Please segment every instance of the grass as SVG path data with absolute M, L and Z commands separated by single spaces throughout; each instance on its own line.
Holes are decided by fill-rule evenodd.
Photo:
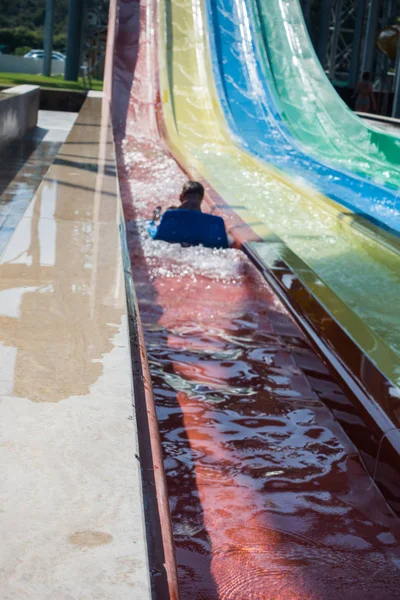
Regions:
M 63 75 L 59 75 L 51 77 L 47 77 L 40 75 L 34 75 L 19 73 L 0 73 L 0 86 L 8 86 L 10 87 L 23 84 L 38 85 L 44 88 L 48 88 L 83 91 L 85 90 L 82 78 L 79 78 L 78 82 L 69 81 L 65 81 Z M 92 79 L 92 84 L 91 89 L 98 91 L 103 90 L 103 81 Z

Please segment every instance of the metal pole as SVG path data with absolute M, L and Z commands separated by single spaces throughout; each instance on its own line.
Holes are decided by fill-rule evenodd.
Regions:
M 399 119 L 400 117 L 400 38 L 399 40 L 396 63 L 395 79 L 394 98 L 392 114 L 392 117 Z
M 380 112 L 383 116 L 388 114 L 389 95 L 390 89 L 388 70 L 390 62 L 388 57 L 386 56 L 380 56 L 381 72 L 381 86 L 382 98 Z M 397 0 L 384 0 L 383 10 L 382 12 L 383 16 L 381 24 L 381 27 L 384 28 L 394 23 L 396 19 L 397 11 Z
M 303 5 L 303 9 L 304 19 L 307 26 L 308 30 L 310 29 L 310 14 L 311 0 L 304 0 Z
M 350 71 L 349 80 L 349 88 L 355 88 L 359 78 L 359 70 L 362 39 L 365 5 L 365 0 L 357 0 L 356 16 L 354 36 L 352 50 Z
M 397 0 L 388 0 L 388 6 L 387 17 L 388 21 L 387 24 L 389 25 L 394 24 L 397 14 Z
M 45 76 L 51 76 L 52 59 L 53 39 L 54 4 L 54 0 L 46 0 L 45 26 L 44 45 L 44 50 L 43 65 L 42 74 Z
M 374 59 L 376 48 L 376 42 L 378 19 L 380 0 L 370 0 L 368 12 L 367 26 L 362 62 L 362 72 L 369 72 L 372 74 L 374 63 Z
M 333 0 L 323 0 L 322 4 L 322 8 L 320 26 L 320 30 L 318 44 L 318 49 L 317 54 L 323 68 L 325 69 L 326 65 L 326 50 L 328 41 L 330 24 L 331 10 Z
M 82 41 L 83 15 L 84 0 L 69 0 L 68 24 L 67 45 L 67 54 L 65 72 L 65 80 L 77 81 L 79 76 Z
M 336 72 L 336 62 L 338 42 L 341 23 L 341 16 L 343 0 L 336 0 L 335 13 L 334 27 L 330 55 L 329 73 L 329 77 L 332 81 L 334 79 Z

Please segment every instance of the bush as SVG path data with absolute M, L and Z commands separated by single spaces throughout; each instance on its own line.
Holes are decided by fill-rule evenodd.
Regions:
M 37 48 L 39 49 L 43 47 L 43 31 L 33 31 L 26 27 L 19 26 L 21 27 L 9 28 L 4 28 L 0 29 L 0 43 L 9 45 L 12 51 L 23 46 L 29 46 L 29 48 Z
M 58 51 L 65 52 L 67 44 L 67 35 L 66 33 L 62 33 L 60 34 L 54 35 L 53 40 L 53 49 Z
M 43 27 L 45 22 L 45 15 L 46 11 L 45 6 L 41 6 L 37 8 L 37 10 L 33 13 L 32 18 L 33 22 L 36 27 Z
M 29 52 L 32 48 L 28 46 L 23 46 L 15 48 L 14 53 L 17 56 L 23 56 Z

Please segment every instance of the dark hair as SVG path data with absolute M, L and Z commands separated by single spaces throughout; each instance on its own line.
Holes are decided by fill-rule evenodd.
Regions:
M 190 195 L 197 195 L 203 198 L 204 194 L 204 188 L 202 184 L 196 181 L 194 181 L 188 180 L 184 185 L 182 191 L 182 196 L 184 197 Z
M 365 81 L 369 81 L 371 77 L 371 76 L 370 72 L 367 71 L 362 74 L 362 80 Z

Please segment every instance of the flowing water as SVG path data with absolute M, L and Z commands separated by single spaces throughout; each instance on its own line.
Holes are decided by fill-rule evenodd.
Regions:
M 189 600 L 223 598 L 292 599 L 336 599 L 339 595 L 356 600 L 390 597 L 398 580 L 400 531 L 398 519 L 392 514 L 362 466 L 358 454 L 327 407 L 332 402 L 347 411 L 348 400 L 261 277 L 240 251 L 188 248 L 151 240 L 146 232 L 144 219 L 161 200 L 165 207 L 175 202 L 184 176 L 173 161 L 155 143 L 128 137 L 124 143 L 125 177 L 121 179 L 134 280 L 144 330 L 161 434 L 179 569 L 182 598 Z
M 340 387 L 317 356 L 255 267 L 239 251 L 186 248 L 149 239 L 144 224 L 158 204 L 165 208 L 175 203 L 185 176 L 156 135 L 149 97 L 148 13 L 145 5 L 120 3 L 121 30 L 116 43 L 117 58 L 116 90 L 124 91 L 119 78 L 135 67 L 133 85 L 125 85 L 130 94 L 129 120 L 118 148 L 119 171 L 133 275 L 146 342 L 163 448 L 182 600 L 244 599 L 270 600 L 331 599 L 371 600 L 397 597 L 400 563 L 400 525 L 361 464 L 359 455 L 328 408 L 334 406 L 356 422 L 358 418 Z M 137 16 L 141 13 L 142 33 L 138 38 Z

